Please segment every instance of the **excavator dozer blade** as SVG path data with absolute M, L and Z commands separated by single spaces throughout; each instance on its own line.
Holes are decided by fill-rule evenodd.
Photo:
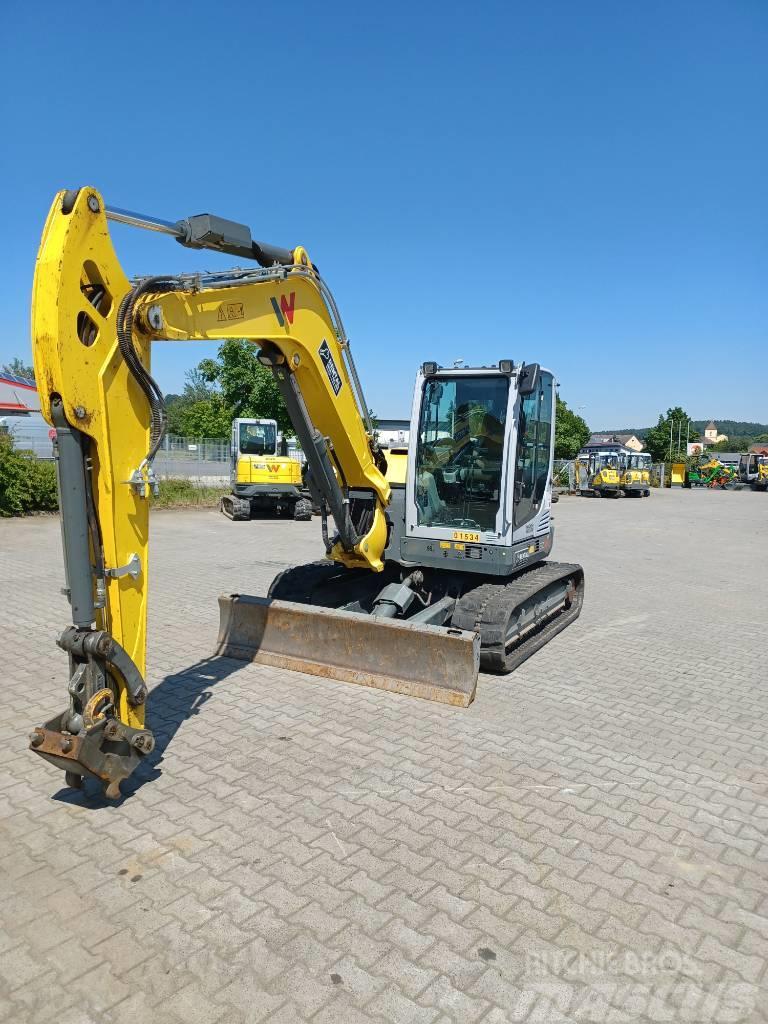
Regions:
M 409 623 L 329 608 L 241 595 L 220 596 L 220 626 L 217 649 L 218 655 L 335 679 L 466 708 L 474 698 L 479 668 L 479 638 L 475 633 L 457 629 Z

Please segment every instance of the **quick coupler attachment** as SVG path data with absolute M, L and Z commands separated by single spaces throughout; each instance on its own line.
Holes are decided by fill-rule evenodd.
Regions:
M 125 650 L 105 631 L 84 629 L 72 626 L 67 628 L 57 642 L 69 654 L 71 675 L 68 687 L 70 703 L 66 710 L 32 732 L 30 736 L 30 749 L 66 773 L 66 784 L 80 789 L 84 775 L 104 783 L 107 799 L 119 799 L 121 781 L 130 776 L 142 759 L 154 749 L 155 741 L 150 729 L 131 727 L 119 719 L 117 708 L 117 688 L 110 669 L 116 670 L 122 678 L 130 705 L 135 707 L 145 703 L 147 691 L 143 678 Z
M 141 674 L 126 651 L 107 631 L 86 629 L 71 626 L 66 628 L 56 643 L 67 653 L 77 658 L 88 659 L 102 659 L 112 665 L 122 675 L 128 694 L 128 699 L 132 706 L 138 706 L 145 702 L 147 695 L 146 685 Z

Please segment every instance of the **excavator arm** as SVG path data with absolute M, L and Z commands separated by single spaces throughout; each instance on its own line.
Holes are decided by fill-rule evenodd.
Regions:
M 346 566 L 380 571 L 387 540 L 386 510 L 390 494 L 341 321 L 332 296 L 302 247 L 287 250 L 252 242 L 246 228 L 206 215 L 173 224 L 108 209 L 96 189 L 58 193 L 47 218 L 36 265 L 32 304 L 32 336 L 35 368 L 43 415 L 57 430 L 60 501 L 68 597 L 73 621 L 58 641 L 70 659 L 69 708 L 31 734 L 30 747 L 66 772 L 69 784 L 77 785 L 84 774 L 102 779 L 111 797 L 155 742 L 144 721 L 149 520 L 148 497 L 153 485 L 152 458 L 161 441 L 165 423 L 162 397 L 149 372 L 151 340 L 248 338 L 260 347 L 260 359 L 272 369 L 310 467 L 310 484 L 324 511 L 324 535 L 329 556 Z M 255 260 L 257 267 L 221 273 L 147 278 L 131 283 L 120 266 L 110 241 L 108 218 L 170 234 L 189 247 L 218 249 Z M 336 536 L 328 536 L 325 515 L 332 515 Z
M 331 316 L 332 301 L 302 249 L 297 249 L 294 265 L 255 270 L 251 273 L 180 277 L 177 290 L 144 294 L 136 301 L 134 324 L 157 340 L 222 340 L 235 337 L 254 341 L 260 348 L 259 359 L 272 370 L 311 471 L 310 482 L 333 517 L 339 537 L 328 550 L 333 559 L 348 566 L 381 571 L 387 538 L 385 511 L 391 492 L 385 477 L 383 456 L 374 447 L 359 404 L 353 375 L 348 372 L 344 353 L 349 346 Z

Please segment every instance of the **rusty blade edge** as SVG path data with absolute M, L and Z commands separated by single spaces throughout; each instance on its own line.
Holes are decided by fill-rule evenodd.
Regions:
M 381 674 L 356 670 L 321 662 L 255 650 L 251 647 L 230 643 L 221 644 L 217 650 L 217 655 L 284 669 L 357 684 L 390 692 L 465 708 L 469 706 L 475 696 L 476 678 L 470 692 L 464 692 L 417 681 L 399 679 Z

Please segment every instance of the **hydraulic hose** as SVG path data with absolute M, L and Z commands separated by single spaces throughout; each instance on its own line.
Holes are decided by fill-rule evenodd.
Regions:
M 142 364 L 133 343 L 133 327 L 135 306 L 139 298 L 148 292 L 175 291 L 180 286 L 175 279 L 164 277 L 152 277 L 143 280 L 132 288 L 122 299 L 117 316 L 117 336 L 121 353 L 132 375 L 146 396 L 150 404 L 151 418 L 150 447 L 146 457 L 146 462 L 151 462 L 158 450 L 166 430 L 167 416 L 163 396 L 158 385 Z

